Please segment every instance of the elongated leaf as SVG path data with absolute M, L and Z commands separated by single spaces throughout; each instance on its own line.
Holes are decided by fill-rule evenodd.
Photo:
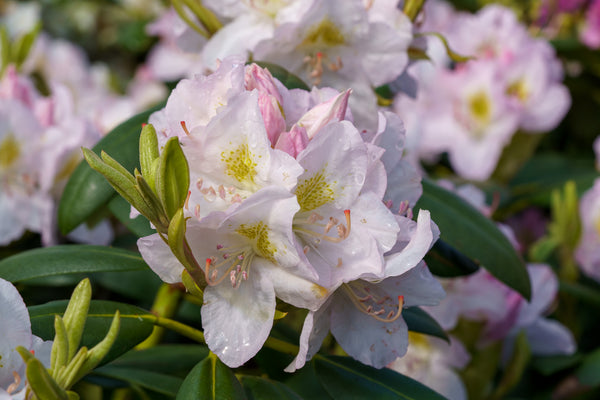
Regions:
M 418 307 L 411 307 L 402 310 L 402 317 L 405 321 L 410 331 L 421 333 L 441 338 L 449 343 L 449 339 L 446 333 L 436 320 L 423 310 Z
M 416 209 L 425 209 L 430 211 L 434 222 L 439 226 L 441 233 L 441 239 L 485 268 L 494 276 L 530 300 L 531 288 L 529 277 L 523 261 L 505 235 L 496 227 L 494 223 L 458 196 L 446 190 L 427 180 L 423 180 L 423 194 L 416 205 Z
M 83 161 L 75 170 L 67 183 L 59 204 L 58 213 L 58 226 L 63 234 L 67 234 L 100 210 L 116 193 L 104 178 L 98 173 L 90 168 L 88 164 Z M 94 146 L 93 151 L 99 155 L 102 149 L 130 171 L 137 167 L 139 162 L 139 137 L 141 129 L 141 124 L 147 122 L 149 115 L 160 108 L 164 107 L 164 103 L 149 110 L 139 114 L 126 121 L 115 128 Z
M 178 400 L 198 399 L 211 400 L 239 400 L 246 399 L 243 388 L 231 370 L 218 359 L 214 356 L 210 356 L 194 367 L 183 382 L 177 395 Z
M 424 259 L 428 266 L 428 267 L 433 274 L 440 277 L 454 277 L 468 275 L 475 272 L 479 269 L 479 266 L 469 258 L 452 247 L 442 240 L 438 240 L 427 254 Z
M 12 282 L 22 282 L 30 279 L 60 275 L 97 272 L 147 270 L 147 266 L 138 253 L 116 248 L 111 248 L 103 246 L 85 245 L 61 245 L 52 247 L 35 249 L 20 253 L 0 261 L 0 277 Z
M 317 355 L 314 360 L 318 379 L 329 394 L 335 399 L 352 399 L 403 400 L 442 400 L 444 397 L 420 383 L 389 369 L 384 368 L 380 370 L 365 365 L 348 357 L 335 356 L 325 357 Z
M 183 381 L 183 379 L 165 374 L 131 368 L 116 367 L 111 365 L 107 365 L 97 369 L 93 372 L 95 374 L 127 382 L 155 392 L 175 397 Z
M 301 397 L 283 383 L 262 378 L 254 376 L 241 376 L 240 380 L 245 391 L 248 400 L 270 400 L 274 399 L 289 400 L 302 400 Z
M 291 73 L 284 68 L 278 65 L 267 62 L 259 61 L 255 61 L 253 62 L 261 67 L 268 69 L 272 76 L 277 79 L 288 89 L 302 89 L 308 91 L 310 90 L 309 86 L 297 76 Z
M 116 310 L 120 310 L 121 329 L 111 349 L 102 362 L 106 363 L 112 360 L 131 349 L 149 336 L 154 326 L 155 316 L 140 308 L 131 305 L 109 301 L 92 300 L 81 341 L 81 346 L 86 346 L 89 350 L 102 340 L 108 332 Z M 51 340 L 54 336 L 54 314 L 63 315 L 68 302 L 64 300 L 51 302 L 41 305 L 29 307 L 33 333 L 45 340 Z
M 178 373 L 183 371 L 188 372 L 197 364 L 208 356 L 209 352 L 208 347 L 198 344 L 166 344 L 142 350 L 130 351 L 111 363 L 110 366 L 151 371 L 159 373 L 166 373 L 171 374 Z

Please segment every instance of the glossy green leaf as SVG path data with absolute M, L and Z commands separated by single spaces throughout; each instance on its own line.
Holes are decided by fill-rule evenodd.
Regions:
M 131 305 L 110 301 L 92 300 L 81 341 L 81 346 L 85 346 L 90 349 L 103 340 L 113 322 L 115 311 L 120 310 L 120 330 L 113 345 L 107 355 L 101 362 L 105 363 L 112 360 L 131 349 L 149 336 L 153 329 L 156 317 L 143 309 Z M 45 340 L 52 340 L 54 336 L 54 314 L 62 315 L 66 309 L 67 300 L 50 302 L 42 305 L 29 307 L 33 333 Z
M 377 369 L 363 364 L 348 357 L 336 356 L 325 357 L 317 355 L 314 359 L 317 376 L 319 380 L 328 393 L 335 399 L 346 400 L 355 399 L 400 400 L 443 400 L 444 397 L 420 383 L 389 369 Z
M 447 278 L 468 275 L 477 271 L 479 267 L 477 264 L 463 254 L 458 251 L 447 243 L 440 239 L 434 245 L 430 251 L 426 255 L 424 259 L 429 269 L 434 275 Z
M 142 388 L 173 397 L 175 397 L 183 381 L 183 379 L 165 374 L 133 368 L 118 367 L 110 365 L 107 365 L 95 370 L 94 374 L 120 380 L 132 384 L 138 385 Z
M 523 261 L 507 238 L 496 226 L 493 222 L 458 196 L 428 180 L 423 179 L 423 193 L 415 208 L 429 210 L 433 221 L 439 226 L 441 233 L 441 239 L 485 268 L 494 276 L 529 299 L 531 295 L 531 287 L 529 277 Z
M 188 164 L 177 137 L 173 137 L 168 140 L 165 145 L 161 154 L 156 179 L 156 189 L 160 200 L 169 219 L 183 206 L 188 194 L 189 184 L 189 169 Z
M 207 400 L 239 400 L 246 399 L 243 388 L 232 371 L 215 356 L 211 355 L 195 366 L 185 379 L 177 395 L 178 400 L 200 399 Z
M 141 350 L 130 351 L 111 363 L 110 366 L 123 368 L 138 369 L 162 373 L 174 374 L 185 371 L 186 374 L 196 365 L 208 356 L 209 352 L 208 347 L 198 344 L 164 344 Z
M 268 69 L 272 76 L 277 79 L 288 89 L 300 89 L 308 91 L 311 90 L 309 86 L 297 76 L 291 73 L 284 68 L 278 65 L 267 62 L 259 61 L 254 61 L 252 62 L 263 68 Z
M 449 339 L 446 333 L 436 320 L 423 310 L 418 307 L 408 307 L 410 308 L 403 309 L 401 314 L 407 325 L 409 330 L 414 332 L 421 333 L 441 338 L 449 343 Z
M 331 400 L 333 399 L 324 388 L 317 376 L 315 369 L 315 361 L 311 360 L 310 362 L 290 376 L 285 382 L 287 386 L 291 388 L 303 398 L 309 400 Z
M 58 226 L 63 234 L 70 232 L 97 212 L 116 194 L 114 190 L 104 178 L 90 167 L 86 162 L 82 162 L 73 173 L 67 183 L 58 207 Z M 138 166 L 139 158 L 139 137 L 142 123 L 146 123 L 151 113 L 163 107 L 164 103 L 149 110 L 139 114 L 126 121 L 115 128 L 95 145 L 93 150 L 97 155 L 103 150 L 127 169 L 131 171 Z
M 245 375 L 240 377 L 240 381 L 245 391 L 248 400 L 270 400 L 274 399 L 289 400 L 302 400 L 301 397 L 283 383 L 267 379 L 254 376 L 249 376 Z
M 132 299 L 141 300 L 150 306 L 158 289 L 163 282 L 152 270 L 146 269 L 147 270 L 131 271 L 107 272 L 95 273 L 91 275 L 92 281 L 114 292 Z
M 31 279 L 58 275 L 86 273 L 105 271 L 123 271 L 146 270 L 147 266 L 139 254 L 122 249 L 91 245 L 61 245 L 58 246 L 29 250 L 7 258 L 0 261 L 0 277 L 12 282 L 23 282 Z

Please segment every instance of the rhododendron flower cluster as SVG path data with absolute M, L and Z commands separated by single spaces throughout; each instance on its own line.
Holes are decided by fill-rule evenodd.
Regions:
M 58 84 L 52 86 L 53 96 L 45 97 L 38 93 L 30 79 L 18 73 L 10 66 L 0 81 L 0 111 L 2 115 L 0 129 L 0 180 L 2 184 L 0 195 L 0 244 L 6 245 L 22 236 L 25 230 L 41 233 L 44 244 L 48 245 L 55 242 L 55 212 L 56 202 L 69 175 L 80 160 L 79 149 L 81 145 L 91 145 L 99 139 L 100 133 L 85 119 L 75 114 L 73 100 L 68 89 Z
M 421 28 L 423 32 L 439 32 L 446 36 L 454 51 L 472 59 L 453 67 L 434 36 L 427 39 L 433 64 L 415 63 L 408 72 L 418 77 L 419 91 L 415 100 L 401 93 L 395 98 L 394 109 L 407 122 L 407 133 L 415 151 L 420 157 L 430 160 L 444 152 L 448 153 L 450 163 L 457 174 L 467 179 L 482 181 L 490 177 L 496 168 L 503 150 L 510 142 L 517 131 L 533 134 L 549 131 L 558 125 L 570 106 L 570 97 L 566 87 L 561 84 L 562 70 L 551 46 L 545 40 L 532 38 L 511 10 L 495 5 L 486 6 L 476 14 L 454 13 L 447 5 L 437 2 L 427 2 L 435 17 Z
M 233 55 L 274 63 L 282 66 L 311 84 L 345 90 L 350 87 L 354 90 L 349 102 L 357 125 L 361 129 L 375 130 L 377 126 L 377 102 L 373 88 L 392 81 L 403 73 L 408 63 L 408 48 L 412 40 L 412 24 L 408 18 L 398 7 L 398 1 L 380 1 L 364 2 L 360 0 L 347 1 L 342 8 L 333 2 L 320 0 L 304 1 L 281 1 L 237 2 L 207 1 L 202 3 L 221 19 L 228 22 L 207 41 L 172 12 L 164 15 L 150 30 L 162 37 L 161 45 L 153 51 L 150 62 L 157 76 L 174 78 L 215 69 L 218 60 Z
M 214 74 L 181 81 L 170 96 L 165 108 L 151 116 L 150 121 L 156 129 L 160 143 L 177 136 L 190 166 L 190 188 L 184 211 L 187 216 L 186 237 L 196 260 L 205 260 L 204 272 L 207 285 L 202 308 L 202 322 L 208 347 L 228 365 L 239 366 L 256 354 L 268 336 L 272 325 L 277 298 L 297 307 L 310 310 L 301 341 L 301 351 L 292 369 L 302 366 L 308 354 L 314 354 L 329 327 L 351 355 L 365 363 L 381 367 L 407 351 L 407 328 L 401 317 L 403 307 L 423 304 L 434 305 L 443 297 L 443 290 L 420 261 L 438 237 L 427 211 L 420 211 L 416 223 L 407 217 L 408 201 L 399 201 L 401 193 L 394 199 L 403 214 L 394 214 L 384 202 L 387 177 L 381 155 L 402 151 L 399 147 L 384 149 L 374 143 L 388 141 L 402 142 L 403 133 L 395 124 L 388 124 L 368 141 L 346 117 L 349 92 L 338 93 L 331 89 L 287 90 L 265 70 L 255 65 L 247 66 L 233 59 L 225 59 Z M 145 260 L 162 279 L 170 283 L 180 282 L 184 269 L 159 234 L 139 239 L 138 246 Z M 315 334 L 321 339 L 309 340 Z M 415 197 L 407 191 L 406 198 Z

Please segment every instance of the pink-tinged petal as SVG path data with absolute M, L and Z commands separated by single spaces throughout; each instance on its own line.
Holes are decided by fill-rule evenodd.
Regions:
M 270 278 L 259 269 L 255 269 L 249 275 L 248 279 L 236 288 L 226 284 L 207 287 L 204 293 L 204 303 L 201 310 L 202 320 L 206 342 L 211 351 L 217 355 L 225 364 L 232 368 L 239 367 L 250 359 L 261 349 L 271 330 L 275 309 L 275 294 Z
M 139 250 L 144 260 L 157 275 L 166 283 L 177 283 L 181 282 L 181 275 L 185 269 L 172 253 L 170 248 L 161 238 L 158 234 L 155 234 L 138 239 L 137 244 Z
M 274 97 L 279 104 L 283 104 L 283 98 L 275 81 L 268 69 L 259 67 L 258 65 L 253 63 L 245 67 L 245 76 L 244 81 L 246 90 L 250 91 L 254 89 L 258 90 L 260 93 L 264 93 Z
M 216 115 L 219 108 L 227 104 L 229 99 L 234 95 L 243 91 L 244 68 L 243 61 L 234 58 L 230 58 L 223 61 L 215 73 L 207 76 L 198 75 L 191 79 L 185 79 L 180 81 L 170 95 L 164 110 L 167 127 L 156 127 L 158 131 L 166 130 L 167 136 L 185 137 L 187 133 L 182 129 L 181 122 L 184 121 L 189 132 L 198 126 L 205 126 Z M 151 115 L 150 122 L 156 124 Z
M 342 290 L 335 293 L 331 305 L 331 332 L 346 353 L 363 363 L 378 368 L 382 368 L 397 358 L 403 356 L 406 352 L 408 344 L 408 330 L 405 322 L 401 316 L 392 322 L 383 322 L 366 313 L 359 310 L 350 299 L 346 291 Z M 369 286 L 371 293 L 376 294 L 381 298 L 388 296 L 395 298 L 402 293 L 389 293 L 375 285 L 366 282 L 362 283 Z
M 552 84 L 537 100 L 533 106 L 526 109 L 521 119 L 520 125 L 524 130 L 534 132 L 545 132 L 554 129 L 564 117 L 568 111 L 571 105 L 571 97 L 567 88 L 561 84 Z
M 305 114 L 300 119 L 297 124 L 305 128 L 308 136 L 311 139 L 325 126 L 331 122 L 336 122 L 344 120 L 349 99 L 351 92 L 350 88 L 335 97 L 312 108 Z
M 288 154 L 292 157 L 296 158 L 298 154 L 304 150 L 308 144 L 309 140 L 305 128 L 297 125 L 294 125 L 289 132 L 282 132 L 277 140 L 274 148 L 282 151 Z
M 313 356 L 317 353 L 321 346 L 323 341 L 329 332 L 330 322 L 330 308 L 328 302 L 318 310 L 309 312 L 306 317 L 303 326 L 300 338 L 298 355 L 294 359 L 284 370 L 291 373 L 303 367 L 307 361 L 311 360 Z
M 432 228 L 431 220 L 429 211 L 425 210 L 420 210 L 417 219 L 417 227 L 411 239 L 405 247 L 400 251 L 386 256 L 385 277 L 396 276 L 401 275 L 417 265 L 423 258 L 437 239 L 434 235 Z
M 281 133 L 285 131 L 286 127 L 285 119 L 281 113 L 277 100 L 272 96 L 266 93 L 259 92 L 258 103 L 262 117 L 263 117 L 264 123 L 268 138 L 272 146 L 275 142 L 276 144 Z
M 32 342 L 31 325 L 27 308 L 16 288 L 9 282 L 0 278 L 0 321 L 3 321 L 0 325 L 0 362 L 2 366 L 0 369 L 0 388 L 7 388 L 14 380 L 12 372 L 15 371 L 22 375 L 24 364 L 22 359 L 15 349 L 18 345 L 30 349 Z

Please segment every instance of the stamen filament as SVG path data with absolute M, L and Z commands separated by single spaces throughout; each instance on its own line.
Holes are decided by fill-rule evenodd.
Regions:
M 402 308 L 404 303 L 404 296 L 398 296 L 398 305 L 396 310 L 390 310 L 387 314 L 385 318 L 380 316 L 385 313 L 385 306 L 375 311 L 372 304 L 364 304 L 371 299 L 376 305 L 381 305 L 390 297 L 386 296 L 382 299 L 378 299 L 369 294 L 364 297 L 359 297 L 349 284 L 345 284 L 343 285 L 351 300 L 358 310 L 370 316 L 379 321 L 387 323 L 393 322 L 399 318 L 402 312 Z M 361 288 L 365 291 L 368 288 Z

